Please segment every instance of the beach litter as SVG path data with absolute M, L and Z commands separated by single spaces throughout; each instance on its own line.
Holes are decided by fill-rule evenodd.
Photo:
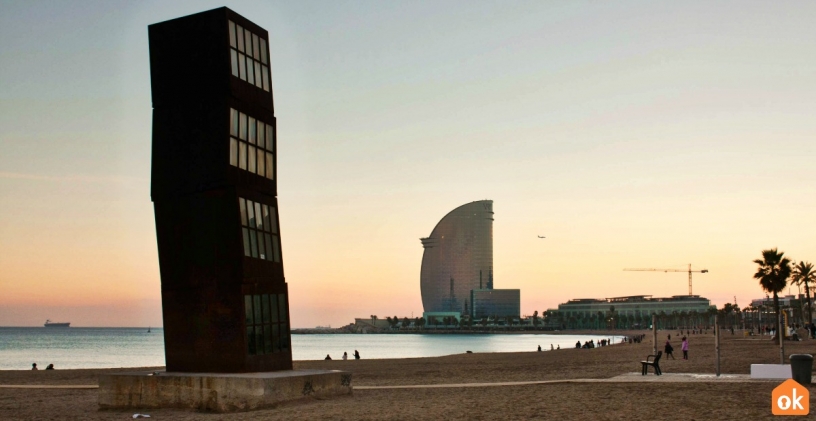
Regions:
M 133 414 L 132 418 L 136 419 L 137 418 L 150 418 L 150 415 L 146 414 L 142 414 L 136 413 L 138 414 Z

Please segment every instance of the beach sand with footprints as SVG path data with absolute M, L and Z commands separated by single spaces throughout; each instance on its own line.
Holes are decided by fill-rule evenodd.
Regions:
M 117 411 L 97 409 L 97 389 L 64 387 L 96 385 L 98 373 L 149 370 L 143 369 L 24 371 L 0 371 L 0 419 L 88 419 L 93 420 L 128 419 L 136 412 L 145 413 L 158 420 L 283 420 L 300 419 L 343 420 L 373 420 L 446 419 L 455 420 L 531 419 L 652 420 L 771 419 L 771 390 L 782 382 L 747 379 L 752 363 L 779 363 L 779 348 L 766 337 L 744 337 L 739 330 L 734 336 L 724 330 L 721 340 L 721 371 L 725 376 L 715 378 L 715 352 L 713 334 L 689 335 L 689 360 L 661 360 L 660 365 L 665 375 L 659 378 L 650 373 L 646 378 L 639 375 L 642 360 L 653 351 L 650 332 L 613 332 L 617 335 L 647 333 L 646 339 L 640 344 L 620 344 L 599 348 L 517 353 L 461 354 L 432 358 L 294 362 L 296 368 L 339 369 L 352 371 L 355 390 L 353 396 L 323 400 L 310 399 L 270 409 L 241 413 L 220 414 L 193 412 L 176 409 L 152 409 Z M 786 343 L 786 354 L 816 353 L 816 339 Z M 658 349 L 662 350 L 667 335 L 671 333 L 675 349 L 679 349 L 680 341 L 676 331 L 660 331 L 658 335 Z M 30 388 L 38 386 L 61 386 L 61 388 Z M 549 349 L 549 344 L 541 343 L 542 348 Z M 703 374 L 695 376 L 681 373 Z

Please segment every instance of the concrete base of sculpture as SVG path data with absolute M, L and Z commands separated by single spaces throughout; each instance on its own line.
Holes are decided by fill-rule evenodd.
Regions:
M 322 398 L 352 394 L 351 373 L 335 370 L 289 370 L 274 372 L 248 373 L 196 373 L 140 372 L 100 375 L 98 402 L 101 409 L 182 408 L 201 411 L 232 412 L 274 407 L 282 403 L 311 398 Z

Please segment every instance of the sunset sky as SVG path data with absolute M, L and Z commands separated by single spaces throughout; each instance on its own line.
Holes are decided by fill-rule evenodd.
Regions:
M 150 198 L 151 108 L 147 25 L 225 5 L 269 31 L 274 98 L 278 127 L 278 177 L 282 248 L 293 327 L 342 326 L 357 317 L 421 316 L 420 278 L 421 242 L 449 210 L 474 200 L 493 199 L 495 288 L 521 288 L 521 313 L 541 312 L 571 298 L 687 294 L 686 273 L 623 272 L 626 267 L 709 269 L 694 276 L 694 292 L 719 305 L 736 300 L 741 307 L 765 295 L 752 277 L 763 249 L 777 247 L 793 260 L 816 260 L 816 1 L 574 1 L 570 2 L 428 1 L 0 1 L 0 326 L 36 326 L 48 318 L 78 326 L 161 326 L 160 283 L 153 211 Z

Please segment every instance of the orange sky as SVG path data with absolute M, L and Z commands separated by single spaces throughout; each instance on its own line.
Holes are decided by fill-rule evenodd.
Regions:
M 360 4 L 350 8 L 324 3 L 275 4 L 246 0 L 226 4 L 269 30 L 279 142 L 278 173 L 282 248 L 294 327 L 348 324 L 355 317 L 420 315 L 419 275 L 422 253 L 420 241 L 449 210 L 473 200 L 493 199 L 495 287 L 521 289 L 522 313 L 541 312 L 571 298 L 634 295 L 668 296 L 687 293 L 687 274 L 622 272 L 624 267 L 707 268 L 711 273 L 695 275 L 694 290 L 719 306 L 736 298 L 741 307 L 763 294 L 752 276 L 762 249 L 777 247 L 793 259 L 816 261 L 814 235 L 816 132 L 816 55 L 815 4 L 744 3 L 739 9 L 707 2 L 666 2 L 539 4 L 507 7 L 496 4 L 398 2 Z M 208 2 L 173 2 L 38 4 L 12 3 L 0 18 L 0 110 L 0 326 L 41 325 L 47 318 L 80 326 L 160 326 L 160 286 L 152 208 L 149 195 L 151 112 L 146 25 L 223 4 Z

